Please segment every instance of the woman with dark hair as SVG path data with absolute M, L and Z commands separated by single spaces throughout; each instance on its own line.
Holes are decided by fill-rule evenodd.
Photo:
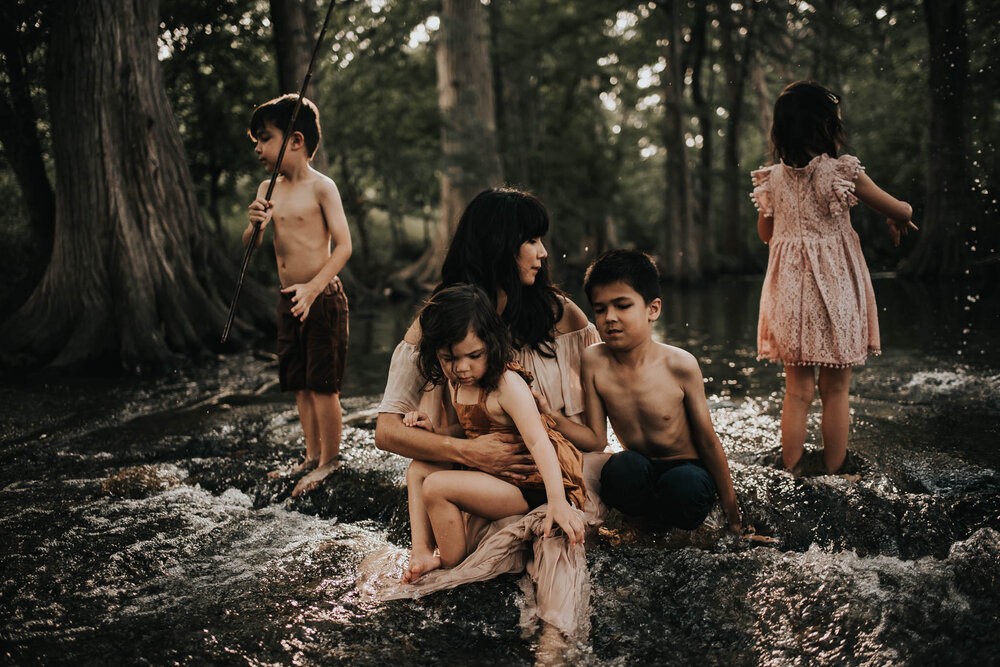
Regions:
M 442 280 L 434 292 L 458 283 L 476 284 L 487 293 L 510 330 L 517 362 L 535 378 L 535 390 L 542 394 L 552 410 L 580 422 L 584 402 L 579 368 L 583 348 L 598 341 L 597 331 L 580 309 L 551 282 L 543 236 L 548 232 L 549 220 L 544 205 L 532 194 L 516 189 L 502 188 L 483 191 L 469 203 L 460 220 L 442 267 Z M 439 435 L 403 425 L 403 415 L 420 408 L 438 422 L 444 417 L 436 400 L 423 392 L 425 383 L 417 365 L 420 329 L 415 321 L 393 354 L 385 393 L 379 411 L 374 441 L 379 448 L 418 460 L 456 463 L 498 474 L 519 475 L 533 470 L 531 461 L 520 442 L 510 442 L 510 436 L 489 435 L 470 440 Z
M 483 289 L 510 332 L 515 361 L 534 378 L 533 390 L 546 400 L 551 415 L 559 414 L 581 423 L 584 404 L 580 370 L 583 349 L 599 340 L 596 329 L 577 306 L 551 283 L 543 239 L 550 224 L 543 204 L 531 194 L 516 189 L 491 189 L 478 194 L 463 212 L 443 265 L 441 283 L 434 292 L 459 283 L 471 283 Z M 525 515 L 493 522 L 465 514 L 469 556 L 455 568 L 424 573 L 426 567 L 412 561 L 404 576 L 407 583 L 390 584 L 378 594 L 384 599 L 416 597 L 435 591 L 534 567 L 534 595 L 525 602 L 525 612 L 545 620 L 540 645 L 547 643 L 551 627 L 570 637 L 589 621 L 589 589 L 583 543 L 572 543 L 564 533 L 540 540 L 532 549 L 525 549 L 522 541 L 539 539 L 547 532 L 541 507 Z M 482 471 L 518 484 L 538 472 L 521 439 L 507 431 L 491 431 L 470 440 L 403 424 L 406 413 L 422 411 L 436 431 L 444 431 L 448 412 L 441 409 L 448 392 L 429 390 L 418 363 L 421 334 L 419 322 L 414 322 L 394 352 L 375 431 L 375 446 L 414 460 L 410 468 L 434 463 L 453 464 Z M 583 461 L 587 487 L 596 486 L 603 454 Z M 588 521 L 601 514 L 597 493 L 588 493 L 582 512 Z M 379 556 L 372 556 L 373 564 L 363 564 L 361 569 L 379 571 Z

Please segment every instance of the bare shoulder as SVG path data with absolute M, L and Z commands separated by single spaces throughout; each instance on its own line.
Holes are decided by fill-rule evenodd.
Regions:
M 508 369 L 502 374 L 497 388 L 502 392 L 509 389 L 528 388 L 527 383 L 521 375 L 515 371 Z
M 564 334 L 574 332 L 585 328 L 589 325 L 589 321 L 583 311 L 570 299 L 560 294 L 558 297 L 563 307 L 563 313 L 561 318 L 556 324 L 555 328 L 557 334 Z
M 339 197 L 339 191 L 333 179 L 322 173 L 312 168 L 312 183 L 317 199 L 321 199 L 333 196 Z
M 611 357 L 610 350 L 604 342 L 599 342 L 589 346 L 583 350 L 582 357 L 583 363 L 587 364 L 589 367 L 594 368 L 606 364 Z
M 687 378 L 701 375 L 699 364 L 695 356 L 691 353 L 681 348 L 664 344 L 657 344 L 659 348 L 662 362 L 673 375 L 679 378 Z
M 415 319 L 406 332 L 403 339 L 407 343 L 415 346 L 419 345 L 422 335 L 419 319 Z

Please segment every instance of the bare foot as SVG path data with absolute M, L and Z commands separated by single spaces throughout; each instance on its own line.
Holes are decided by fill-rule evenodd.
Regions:
M 341 463 L 339 460 L 335 459 L 326 464 L 318 467 L 314 470 L 299 480 L 292 492 L 292 497 L 297 497 L 305 493 L 313 490 L 319 487 L 323 480 L 332 472 L 340 467 Z
M 422 575 L 441 566 L 441 561 L 440 556 L 434 553 L 411 551 L 410 561 L 401 579 L 402 583 L 412 583 Z
M 296 476 L 307 472 L 314 469 L 318 466 L 318 459 L 305 459 L 300 463 L 290 468 L 280 468 L 269 472 L 267 475 L 268 480 L 275 480 L 287 476 Z

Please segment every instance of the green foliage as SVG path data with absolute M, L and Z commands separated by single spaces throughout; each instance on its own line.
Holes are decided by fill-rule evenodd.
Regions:
M 550 245 L 557 264 L 576 271 L 606 245 L 657 248 L 665 213 L 664 97 L 668 1 L 603 1 L 493 0 L 488 6 L 499 143 L 506 182 L 534 190 L 548 204 L 553 222 Z M 797 79 L 816 79 L 842 92 L 850 145 L 879 186 L 915 205 L 918 223 L 926 190 L 928 105 L 926 25 L 919 0 L 873 3 L 863 0 L 700 2 L 678 0 L 686 81 L 681 99 L 687 159 L 696 197 L 707 192 L 707 209 L 695 208 L 696 226 L 710 220 L 718 242 L 727 231 L 725 139 L 735 131 L 739 149 L 740 240 L 752 259 L 762 263 L 767 251 L 755 238 L 754 210 L 748 198 L 750 170 L 768 161 L 767 121 L 780 88 Z M 438 217 L 441 140 L 434 48 L 439 4 L 433 0 L 370 0 L 337 4 L 313 78 L 320 99 L 329 172 L 340 188 L 355 239 L 354 272 L 371 285 L 420 254 Z M 163 72 L 206 217 L 238 255 L 238 233 L 246 224 L 245 208 L 263 174 L 244 131 L 252 107 L 278 93 L 267 0 L 161 0 L 162 28 L 159 43 Z M 992 61 L 1000 39 L 1000 5 L 984 0 L 968 0 L 972 214 L 980 221 L 983 244 L 996 245 L 998 153 L 1000 71 Z M 854 219 L 869 259 L 875 267 L 893 267 L 905 251 L 892 248 L 881 219 L 859 206 Z M 30 52 L 43 139 L 47 122 L 43 94 L 44 22 L 21 21 Z M 740 65 L 748 66 L 741 99 L 731 99 Z M 697 21 L 704 17 L 704 51 L 698 52 Z M 313 16 L 322 16 L 326 0 L 302 0 L 313 4 Z M 4 177 L 0 184 L 7 193 L 14 179 Z M 28 13 L 27 2 L 11 6 Z

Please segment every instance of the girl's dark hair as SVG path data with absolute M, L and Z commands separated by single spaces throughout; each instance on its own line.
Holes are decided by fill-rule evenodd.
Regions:
M 516 259 L 522 244 L 530 239 L 543 237 L 549 230 L 549 218 L 543 203 L 530 193 L 512 188 L 499 188 L 482 191 L 469 203 L 462 215 L 443 263 L 439 289 L 458 283 L 470 283 L 480 287 L 495 301 L 498 290 L 502 290 L 508 298 L 501 317 L 509 328 L 513 344 L 519 348 L 528 346 L 546 356 L 553 357 L 554 327 L 563 315 L 563 305 L 559 297 L 563 293 L 551 283 L 547 259 L 543 259 L 533 286 L 522 285 Z
M 418 368 L 428 383 L 434 386 L 444 384 L 446 379 L 437 354 L 441 348 L 449 348 L 465 339 L 470 329 L 484 342 L 487 352 L 487 369 L 477 384 L 487 391 L 494 391 L 513 356 L 511 340 L 507 326 L 496 312 L 494 303 L 482 289 L 472 284 L 460 283 L 439 290 L 430 297 L 419 313 L 421 338 L 418 350 Z
M 814 156 L 825 153 L 832 157 L 837 157 L 838 148 L 847 145 L 844 127 L 838 112 L 840 96 L 821 85 L 811 82 L 800 81 L 791 84 L 784 89 L 775 102 L 771 132 L 772 159 L 794 167 L 805 167 Z

